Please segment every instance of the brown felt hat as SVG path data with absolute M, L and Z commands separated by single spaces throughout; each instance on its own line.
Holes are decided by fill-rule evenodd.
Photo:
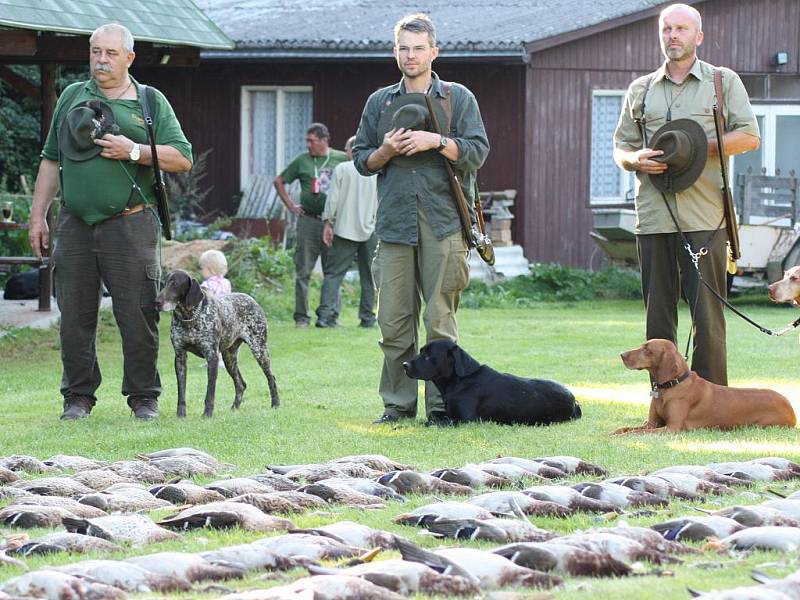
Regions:
M 61 123 L 58 136 L 60 152 L 72 161 L 84 161 L 92 158 L 100 154 L 103 148 L 93 142 L 97 139 L 101 138 L 108 133 L 116 134 L 119 130 L 113 111 L 109 105 L 99 100 L 92 100 L 79 104 L 71 109 Z
M 653 160 L 667 164 L 669 169 L 660 174 L 650 174 L 650 180 L 658 190 L 668 193 L 675 193 L 680 192 L 688 188 L 698 179 L 706 164 L 708 151 L 708 139 L 701 125 L 692 119 L 678 119 L 667 123 L 655 132 L 651 140 L 650 147 L 654 150 L 664 151 L 662 155 L 654 157 Z
M 393 101 L 385 106 L 380 116 L 377 128 L 378 139 L 381 143 L 386 133 L 393 129 L 403 128 L 408 130 L 435 131 L 428 108 L 425 94 L 419 93 L 407 93 L 399 96 Z M 392 164 L 396 166 L 411 167 L 432 160 L 435 149 L 407 156 L 397 156 L 392 159 Z M 448 122 L 442 104 L 436 96 L 431 98 L 441 134 L 447 136 Z

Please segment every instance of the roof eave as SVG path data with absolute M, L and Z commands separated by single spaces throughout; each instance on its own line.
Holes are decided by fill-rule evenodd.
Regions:
M 312 60 L 319 61 L 344 59 L 362 61 L 384 61 L 393 57 L 390 49 L 338 49 L 304 48 L 291 49 L 285 48 L 242 48 L 228 51 L 212 50 L 204 50 L 200 52 L 201 61 L 233 61 L 284 60 Z M 444 49 L 437 59 L 438 61 L 459 60 L 475 60 L 491 62 L 507 62 L 524 64 L 527 60 L 527 54 L 521 44 L 519 48 L 511 49 L 473 50 L 448 50 Z

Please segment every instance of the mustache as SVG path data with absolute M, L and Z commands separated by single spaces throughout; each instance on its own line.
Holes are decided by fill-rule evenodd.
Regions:
M 103 64 L 98 64 L 93 67 L 93 71 L 96 72 L 104 72 L 108 73 L 112 71 L 111 67 L 107 65 Z

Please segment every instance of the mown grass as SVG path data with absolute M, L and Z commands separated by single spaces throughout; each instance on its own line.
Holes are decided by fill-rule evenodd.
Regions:
M 797 431 L 745 429 L 732 432 L 707 431 L 658 436 L 608 437 L 615 427 L 640 423 L 646 417 L 648 394 L 646 374 L 624 370 L 618 353 L 641 343 L 643 308 L 633 300 L 569 303 L 541 303 L 518 309 L 465 309 L 459 312 L 462 345 L 480 361 L 515 374 L 556 379 L 571 387 L 583 406 L 582 420 L 545 428 L 507 427 L 485 424 L 446 429 L 425 428 L 421 420 L 395 427 L 370 425 L 382 408 L 376 391 L 381 363 L 377 330 L 360 330 L 353 308 L 346 308 L 341 330 L 295 329 L 289 321 L 273 321 L 270 328 L 270 350 L 283 404 L 279 410 L 269 410 L 267 385 L 248 351 L 242 351 L 242 370 L 249 385 L 241 411 L 231 413 L 232 385 L 226 374 L 220 377 L 214 419 L 201 419 L 205 372 L 202 359 L 190 357 L 188 417 L 179 421 L 174 415 L 176 392 L 168 334 L 169 317 L 163 319 L 160 364 L 164 390 L 159 421 L 146 423 L 134 422 L 120 393 L 121 355 L 118 336 L 108 313 L 103 316 L 98 348 L 104 379 L 97 406 L 89 419 L 78 422 L 58 421 L 61 407 L 59 346 L 56 331 L 36 332 L 20 330 L 0 340 L 0 455 L 30 454 L 44 459 L 58 452 L 111 460 L 133 458 L 137 453 L 179 446 L 195 446 L 237 466 L 233 474 L 244 475 L 263 471 L 267 464 L 318 462 L 349 454 L 380 453 L 425 470 L 508 455 L 527 457 L 569 454 L 603 465 L 616 475 L 641 473 L 672 464 L 707 462 L 779 455 L 800 461 Z M 564 588 L 553 593 L 556 598 L 687 598 L 686 586 L 699 589 L 725 588 L 746 583 L 751 569 L 757 566 L 778 577 L 798 568 L 798 557 L 763 552 L 739 558 L 708 552 L 658 575 L 655 566 L 641 565 L 642 577 L 607 580 L 568 578 Z M 770 339 L 731 315 L 728 343 L 731 385 L 775 387 L 794 401 L 800 398 L 796 374 L 800 350 L 796 334 Z M 433 500 L 424 496 L 377 511 L 332 508 L 328 511 L 291 517 L 297 526 L 310 526 L 351 518 L 375 527 L 398 531 L 428 547 L 441 543 L 391 523 L 392 516 Z M 123 557 L 167 549 L 194 551 L 256 539 L 261 535 L 238 531 L 195 531 L 187 534 L 185 540 L 121 553 Z M 711 508 L 762 501 L 766 488 L 793 492 L 800 484 L 757 486 L 731 497 L 711 498 L 704 506 Z M 570 519 L 535 519 L 536 524 L 565 533 L 605 523 L 599 516 L 577 516 Z M 754 318 L 777 328 L 798 316 L 792 310 L 759 305 L 746 307 Z M 643 525 L 693 511 L 686 503 L 674 502 L 664 510 L 621 517 L 632 524 Z M 53 556 L 29 559 L 30 568 L 73 561 L 77 557 Z M 230 584 L 238 589 L 265 585 L 256 575 L 246 582 Z M 15 568 L 0 566 L 0 581 L 19 573 Z

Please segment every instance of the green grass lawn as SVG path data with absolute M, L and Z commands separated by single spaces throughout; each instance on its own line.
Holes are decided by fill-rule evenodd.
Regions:
M 538 428 L 483 424 L 444 429 L 427 428 L 421 423 L 375 427 L 370 424 L 383 410 L 376 391 L 381 363 L 377 330 L 360 329 L 353 308 L 346 309 L 341 330 L 295 329 L 291 322 L 277 321 L 270 325 L 270 351 L 283 406 L 270 410 L 266 382 L 247 349 L 241 353 L 242 372 L 249 385 L 241 411 L 229 411 L 234 391 L 227 373 L 219 376 L 215 417 L 209 421 L 200 417 L 206 380 L 203 360 L 189 357 L 188 419 L 175 418 L 176 389 L 168 331 L 169 317 L 163 319 L 160 364 L 164 390 L 161 400 L 161 417 L 155 422 L 135 422 L 120 393 L 121 353 L 118 336 L 109 314 L 105 314 L 97 346 L 104 379 L 92 417 L 75 423 L 58 421 L 61 408 L 59 346 L 57 332 L 16 331 L 0 340 L 0 455 L 28 454 L 43 458 L 60 453 L 112 460 L 133 458 L 137 453 L 179 446 L 196 446 L 237 467 L 235 475 L 262 472 L 267 464 L 318 462 L 349 454 L 380 453 L 425 470 L 508 455 L 527 457 L 568 454 L 600 464 L 616 475 L 637 474 L 672 464 L 693 464 L 777 455 L 800 461 L 797 431 L 744 429 L 732 432 L 694 432 L 677 435 L 609 437 L 608 432 L 620 426 L 640 424 L 648 413 L 648 374 L 624 369 L 618 354 L 642 342 L 643 310 L 639 301 L 608 301 L 572 304 L 547 303 L 524 309 L 465 309 L 459 312 L 461 343 L 478 361 L 517 375 L 557 379 L 572 389 L 583 407 L 583 419 L 567 424 Z M 797 556 L 762 553 L 743 558 L 708 552 L 662 573 L 616 580 L 568 579 L 564 588 L 553 593 L 556 598 L 652 598 L 657 594 L 663 600 L 687 598 L 686 586 L 703 590 L 747 584 L 750 570 L 757 566 L 778 577 L 799 568 Z M 800 398 L 797 376 L 800 354 L 797 333 L 770 339 L 732 315 L 729 319 L 728 355 L 731 385 L 772 387 L 795 401 Z M 391 523 L 391 516 L 432 500 L 421 497 L 372 512 L 333 508 L 327 513 L 291 517 L 301 527 L 347 518 L 399 532 L 429 547 L 439 543 Z M 187 533 L 185 541 L 127 551 L 123 556 L 167 549 L 193 551 L 255 539 L 260 535 L 237 531 Z M 757 487 L 730 497 L 710 498 L 706 507 L 762 502 L 764 489 L 800 490 L 800 482 Z M 796 312 L 779 307 L 749 306 L 745 309 L 766 326 L 778 328 L 797 317 Z M 564 520 L 537 519 L 535 524 L 563 532 L 604 524 L 598 517 L 582 516 Z M 677 502 L 651 516 L 620 516 L 631 524 L 644 525 L 694 511 L 686 504 Z M 63 555 L 29 559 L 32 568 L 76 560 Z M 14 568 L 0 566 L 0 581 L 18 573 Z M 256 577 L 246 584 L 232 584 L 236 589 L 256 584 Z M 639 570 L 648 574 L 656 568 L 645 564 Z

